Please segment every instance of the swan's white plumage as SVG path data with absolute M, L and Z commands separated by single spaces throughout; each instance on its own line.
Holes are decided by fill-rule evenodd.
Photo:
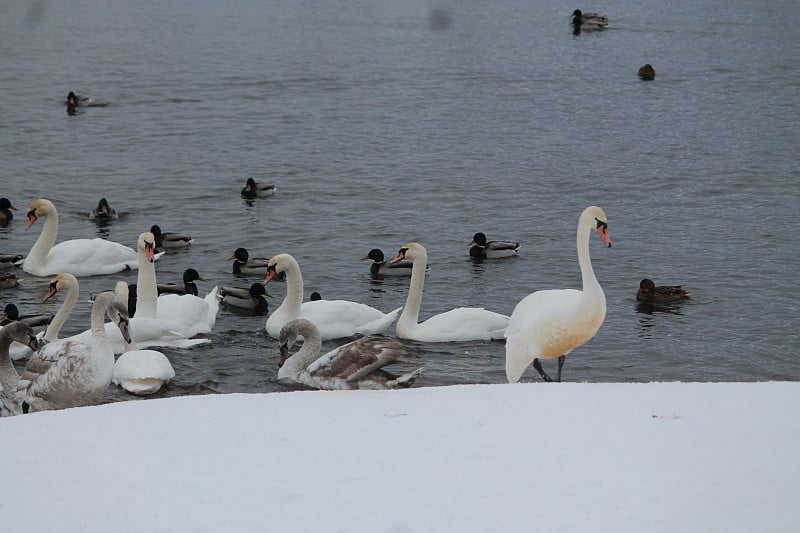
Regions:
M 288 384 L 299 384 L 318 389 L 329 390 L 372 389 L 391 389 L 411 386 L 422 372 L 421 368 L 395 378 L 379 370 L 394 361 L 403 353 L 403 348 L 396 339 L 380 336 L 365 336 L 346 344 L 320 356 L 321 341 L 319 329 L 311 322 L 305 319 L 294 319 L 285 324 L 279 335 L 280 349 L 278 381 Z M 304 338 L 302 347 L 298 352 L 288 357 L 288 352 L 299 335 Z
M 561 357 L 591 339 L 597 332 L 604 320 L 606 312 L 605 296 L 594 274 L 589 255 L 589 238 L 592 228 L 597 230 L 604 244 L 612 245 L 607 233 L 607 219 L 603 209 L 591 205 L 583 211 L 579 219 L 577 233 L 577 246 L 583 289 L 559 289 L 538 291 L 530 294 L 521 300 L 514 309 L 506 333 L 506 377 L 511 384 L 517 382 L 527 367 L 536 359 L 549 359 Z
M 132 394 L 139 395 L 148 395 L 157 392 L 165 384 L 175 377 L 175 371 L 166 356 L 162 353 L 154 350 L 134 349 L 124 353 L 116 360 L 111 381 Z
M 182 295 L 172 294 L 166 294 L 158 297 L 158 315 L 159 319 L 167 320 L 177 324 L 177 331 L 185 337 L 189 338 L 199 334 L 210 333 L 214 327 L 219 308 L 218 287 L 216 286 L 203 298 L 189 294 Z M 191 339 L 195 340 L 206 340 L 204 339 Z
M 427 251 L 420 243 L 407 243 L 401 250 L 401 254 L 394 260 L 409 259 L 413 261 L 412 274 L 406 304 L 396 326 L 397 337 L 427 342 L 450 342 L 474 340 L 502 339 L 509 320 L 508 316 L 480 308 L 458 308 L 433 316 L 421 323 L 418 322 L 427 264 Z
M 296 318 L 303 318 L 312 322 L 319 330 L 323 341 L 353 336 L 359 334 L 370 335 L 384 332 L 397 316 L 401 308 L 388 313 L 384 313 L 365 304 L 343 300 L 321 300 L 302 302 L 303 294 L 303 279 L 297 262 L 290 254 L 278 254 L 269 260 L 269 272 L 264 283 L 268 283 L 277 273 L 286 272 L 287 293 L 281 305 L 270 315 L 265 325 L 267 333 L 274 338 L 278 338 L 282 327 L 288 322 Z
M 27 229 L 39 218 L 45 217 L 44 228 L 25 259 L 22 267 L 24 271 L 37 276 L 49 276 L 64 272 L 69 272 L 78 277 L 108 274 L 137 268 L 137 256 L 135 250 L 118 243 L 98 238 L 92 239 L 72 239 L 54 245 L 58 229 L 58 216 L 55 206 L 49 200 L 37 199 L 29 205 Z

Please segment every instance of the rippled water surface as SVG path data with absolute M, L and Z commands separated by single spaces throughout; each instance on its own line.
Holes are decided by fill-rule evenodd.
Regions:
M 357 260 L 375 246 L 392 255 L 408 240 L 425 244 L 430 260 L 421 318 L 464 304 L 510 314 L 516 302 L 535 289 L 580 287 L 575 245 L 576 218 L 585 206 L 596 203 L 606 210 L 614 246 L 606 250 L 594 236 L 589 249 L 608 302 L 607 320 L 595 338 L 566 358 L 565 379 L 578 381 L 727 380 L 798 379 L 797 238 L 800 128 L 800 74 L 796 68 L 797 4 L 789 1 L 606 2 L 610 30 L 573 36 L 567 23 L 572 7 L 559 2 L 356 1 L 352 2 L 50 2 L 42 0 L 0 5 L 0 76 L 4 97 L 0 105 L 0 193 L 21 209 L 13 223 L 0 231 L 0 253 L 27 253 L 42 225 L 24 231 L 24 209 L 37 196 L 54 200 L 62 217 L 58 240 L 99 235 L 130 245 L 150 224 L 193 234 L 191 248 L 166 255 L 157 265 L 159 281 L 178 281 L 185 267 L 195 267 L 207 278 L 203 292 L 217 284 L 246 286 L 258 279 L 235 279 L 226 258 L 241 245 L 260 257 L 288 251 L 299 260 L 308 293 L 358 301 L 389 311 L 405 303 L 407 280 L 370 280 L 368 265 Z M 161 395 L 277 390 L 277 343 L 264 334 L 264 317 L 242 317 L 221 309 L 209 344 L 189 351 L 166 350 L 178 374 Z M 505 381 L 503 342 L 405 343 L 409 359 L 401 368 L 424 365 L 423 385 Z M 639 307 L 633 296 L 642 278 L 689 287 L 695 297 L 679 306 L 656 310 Z M 525 243 L 517 259 L 472 262 L 465 245 L 476 231 Z M 49 279 L 26 276 L 20 288 L 1 292 L 2 303 L 15 302 L 26 312 L 55 311 L 60 302 L 41 303 Z M 247 205 L 238 194 L 248 176 L 277 182 L 277 196 Z M 128 216 L 100 229 L 85 216 L 102 195 Z M 68 117 L 62 102 L 70 89 L 110 104 Z M 82 279 L 83 294 L 112 287 L 116 279 L 136 280 L 131 274 Z M 81 301 L 66 326 L 66 334 L 87 328 L 89 304 Z M 656 81 L 640 82 L 635 73 L 644 62 L 656 67 Z M 285 284 L 270 283 L 273 310 L 285 295 Z M 106 400 L 130 398 L 112 387 Z M 539 380 L 532 369 L 523 379 Z

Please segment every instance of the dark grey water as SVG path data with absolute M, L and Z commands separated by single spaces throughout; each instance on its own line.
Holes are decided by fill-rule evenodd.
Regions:
M 232 277 L 226 259 L 239 245 L 262 257 L 288 251 L 299 260 L 309 293 L 364 302 L 387 311 L 405 303 L 406 280 L 372 281 L 360 257 L 375 246 L 392 255 L 406 241 L 417 240 L 428 248 L 431 266 L 425 288 L 421 318 L 464 304 L 510 314 L 517 301 L 535 289 L 580 287 L 574 232 L 580 210 L 593 203 L 607 210 L 614 247 L 605 249 L 592 237 L 593 265 L 607 296 L 608 316 L 598 335 L 567 358 L 565 379 L 580 381 L 799 380 L 796 288 L 800 178 L 800 71 L 796 69 L 799 4 L 790 1 L 606 2 L 609 31 L 573 36 L 567 22 L 575 6 L 553 1 L 153 2 L 91 1 L 66 3 L 39 1 L 0 4 L 0 179 L 1 193 L 23 210 L 8 228 L 0 229 L 0 253 L 27 253 L 42 226 L 24 232 L 24 208 L 37 197 L 53 199 L 61 213 L 60 239 L 95 236 L 99 229 L 84 217 L 102 195 L 128 216 L 100 233 L 130 246 L 152 224 L 193 234 L 192 248 L 167 255 L 156 266 L 160 281 L 178 281 L 185 267 L 196 267 L 213 284 L 250 284 Z M 178 374 L 163 394 L 276 390 L 276 343 L 263 332 L 264 317 L 241 317 L 221 309 L 210 344 L 190 351 L 166 351 Z M 501 342 L 428 344 L 405 341 L 412 363 L 427 367 L 421 385 L 504 381 L 504 348 Z M 690 287 L 695 297 L 677 308 L 653 311 L 637 308 L 634 294 L 642 277 Z M 465 244 L 476 231 L 524 242 L 519 259 L 472 263 Z M 41 304 L 48 280 L 28 276 L 19 289 L 3 291 L 2 303 L 14 301 L 26 311 L 55 310 L 60 302 Z M 248 176 L 277 182 L 279 195 L 246 205 L 237 194 Z M 110 104 L 69 117 L 62 102 L 70 89 Z M 64 333 L 78 332 L 88 326 L 88 303 L 79 304 Z M 83 293 L 112 287 L 116 276 L 82 279 Z M 635 71 L 649 61 L 658 72 L 654 82 L 640 82 Z M 273 309 L 283 297 L 285 285 L 272 283 Z M 128 398 L 114 388 L 108 400 Z

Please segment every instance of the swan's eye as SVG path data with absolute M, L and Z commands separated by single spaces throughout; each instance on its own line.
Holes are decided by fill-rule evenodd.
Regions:
M 36 211 L 35 209 L 28 211 L 27 216 L 28 219 L 33 218 L 37 218 Z
M 607 228 L 607 223 L 597 218 L 596 217 L 597 226 L 598 230 L 600 228 Z
M 53 292 L 58 292 L 58 283 L 56 280 L 55 282 L 51 282 L 49 285 L 50 290 Z

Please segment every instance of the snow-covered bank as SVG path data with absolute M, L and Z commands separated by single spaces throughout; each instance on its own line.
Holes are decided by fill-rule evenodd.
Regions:
M 0 518 L 4 531 L 318 531 L 323 532 L 542 531 L 790 531 L 800 530 L 800 455 L 797 450 L 800 439 L 800 382 L 771 383 L 534 384 L 461 386 L 394 391 L 303 392 L 257 395 L 235 394 L 134 401 L 58 412 L 46 412 L 0 420 L 0 440 L 3 450 Z

